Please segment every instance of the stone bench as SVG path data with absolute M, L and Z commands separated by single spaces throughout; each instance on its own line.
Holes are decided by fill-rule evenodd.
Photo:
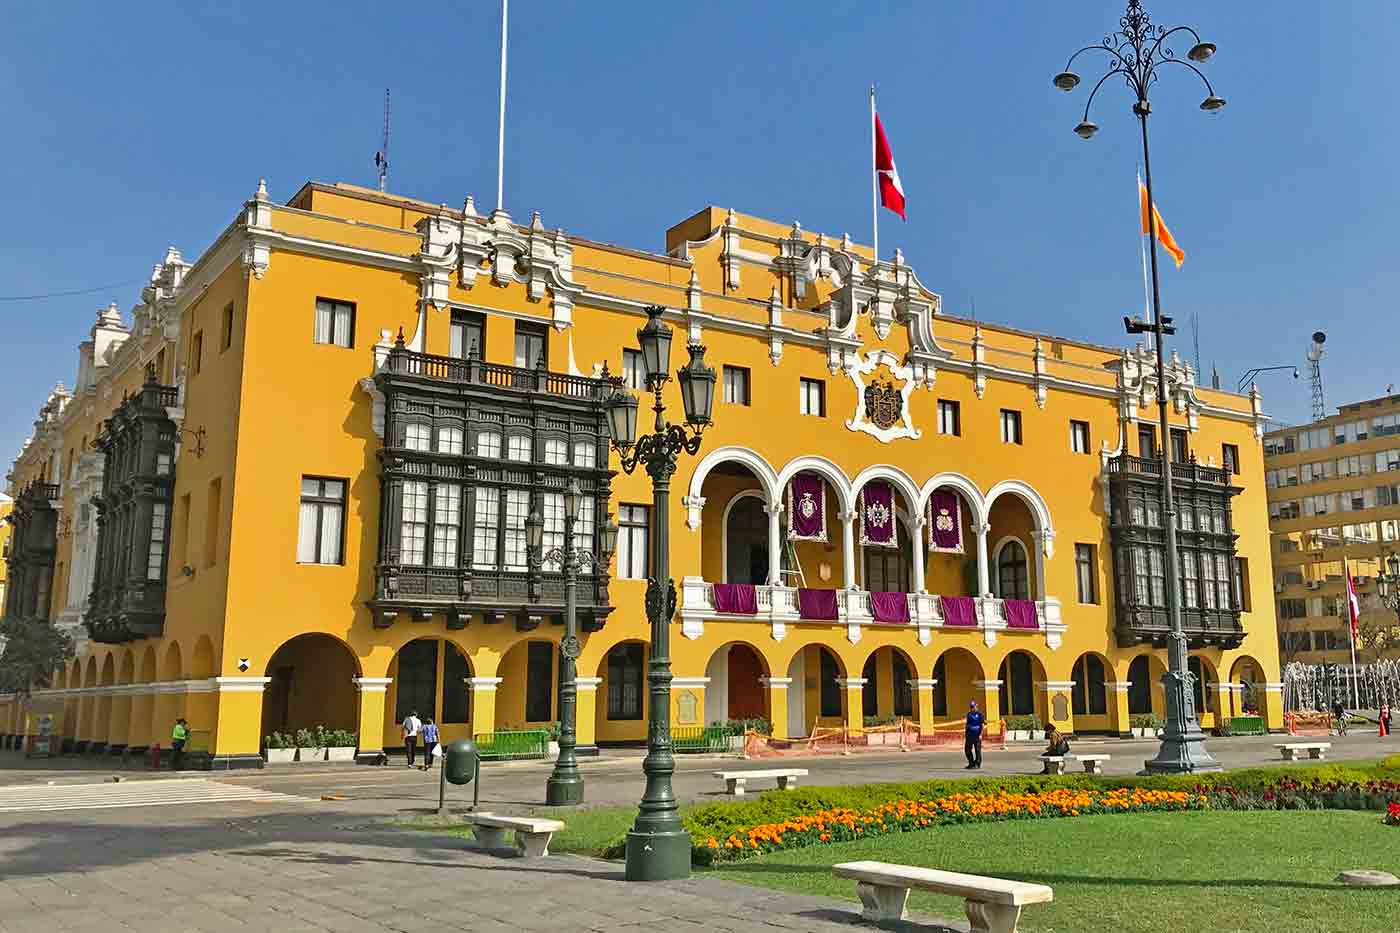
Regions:
M 1051 902 L 1053 890 L 1045 885 L 918 867 L 871 861 L 860 861 L 833 865 L 833 876 L 856 881 L 866 920 L 880 924 L 904 920 L 908 895 L 912 888 L 963 898 L 972 933 L 1015 933 L 1022 907 L 1028 904 Z
M 808 776 L 808 769 L 792 768 L 738 771 L 714 771 L 713 775 L 725 781 L 728 795 L 744 796 L 746 781 L 751 778 L 775 778 L 779 789 L 788 790 L 796 787 L 798 778 Z
M 1086 773 L 1093 774 L 1103 774 L 1102 763 L 1111 760 L 1111 756 L 1107 754 L 1095 754 L 1091 755 L 1077 754 L 1072 754 L 1067 756 L 1043 756 L 1042 761 L 1046 764 L 1043 773 L 1061 775 L 1065 773 L 1065 763 L 1067 759 L 1074 759 L 1082 762 Z
M 1325 752 L 1332 747 L 1330 742 L 1317 742 L 1315 743 L 1280 743 L 1273 746 L 1281 751 L 1283 760 L 1293 761 L 1298 760 L 1301 752 L 1306 752 L 1308 757 L 1312 759 L 1325 759 Z
M 514 831 L 517 850 L 526 856 L 539 857 L 549 855 L 548 847 L 554 833 L 563 830 L 565 825 L 562 821 L 540 818 L 499 816 L 489 813 L 473 813 L 463 816 L 463 822 L 472 827 L 474 835 L 485 849 L 506 849 L 505 838 L 507 831 Z

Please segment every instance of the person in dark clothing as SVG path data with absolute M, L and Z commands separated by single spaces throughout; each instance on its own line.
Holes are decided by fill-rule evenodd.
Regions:
M 984 722 L 984 717 L 976 702 L 972 700 L 965 722 L 965 745 L 964 750 L 968 763 L 965 769 L 980 769 L 982 765 L 982 737 Z
M 1334 701 L 1332 712 L 1337 725 L 1337 734 L 1344 737 L 1347 733 L 1347 715 L 1343 703 L 1339 700 Z
M 1048 742 L 1046 750 L 1042 752 L 1040 757 L 1062 757 L 1069 754 L 1070 748 L 1068 741 L 1057 729 L 1052 728 L 1047 735 Z

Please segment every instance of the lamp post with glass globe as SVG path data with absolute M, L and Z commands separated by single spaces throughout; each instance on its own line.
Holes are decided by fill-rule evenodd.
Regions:
M 1157 757 L 1145 763 L 1148 772 L 1179 773 L 1220 770 L 1220 766 L 1207 752 L 1194 708 L 1193 679 L 1187 664 L 1187 641 L 1180 612 L 1180 560 L 1177 545 L 1169 438 L 1168 407 L 1164 358 L 1164 336 L 1175 332 L 1171 318 L 1161 314 L 1156 238 L 1151 243 L 1152 323 L 1134 317 L 1125 319 L 1128 332 L 1154 334 L 1157 377 L 1157 397 L 1162 445 L 1161 466 L 1167 586 L 1166 593 L 1169 622 L 1168 670 L 1162 680 L 1165 689 L 1167 720 Z M 1205 83 L 1207 94 L 1199 108 L 1210 114 L 1226 106 L 1195 63 L 1204 63 L 1214 55 L 1217 46 L 1205 41 L 1188 25 L 1169 28 L 1153 24 L 1138 0 L 1129 1 L 1118 32 L 1072 54 L 1064 70 L 1053 78 L 1054 87 L 1066 92 L 1073 91 L 1081 80 L 1071 69 L 1076 58 L 1089 51 L 1102 52 L 1109 58 L 1109 69 L 1091 90 L 1081 121 L 1073 131 L 1087 141 L 1099 128 L 1089 120 L 1089 110 L 1098 91 L 1110 78 L 1121 77 L 1135 97 L 1132 110 L 1140 121 L 1147 206 L 1146 217 L 1155 217 L 1146 119 L 1151 111 L 1148 92 L 1157 79 L 1159 66 L 1176 65 L 1191 70 Z M 1195 40 L 1184 61 L 1177 57 L 1166 41 L 1176 34 Z
M 644 602 L 652 636 L 647 676 L 649 699 L 647 754 L 643 763 L 646 785 L 635 824 L 627 835 L 625 876 L 628 881 L 655 881 L 685 878 L 690 874 L 691 840 L 678 815 L 678 804 L 671 785 L 674 766 L 670 729 L 670 691 L 669 626 L 675 612 L 676 588 L 669 574 L 669 488 L 681 452 L 693 455 L 699 450 L 703 429 L 711 424 L 716 375 L 703 361 L 705 348 L 697 343 L 688 344 L 689 363 L 676 372 L 685 415 L 684 425 L 666 422 L 663 389 L 670 378 L 672 328 L 662 322 L 663 307 L 649 306 L 647 322 L 638 332 L 647 389 L 653 394 L 654 432 L 637 436 L 638 400 L 614 377 L 614 392 L 605 404 L 609 433 L 624 472 L 631 474 L 642 464 L 653 483 L 650 573 Z
M 574 546 L 574 528 L 582 503 L 582 493 L 576 477 L 569 477 L 563 495 L 563 545 L 544 550 L 545 521 L 538 510 L 532 511 L 526 521 L 528 561 L 535 572 L 549 563 L 562 567 L 565 581 L 564 635 L 560 642 L 559 709 L 560 722 L 558 758 L 546 786 L 546 804 L 552 806 L 576 805 L 584 801 L 584 780 L 577 763 L 576 746 L 577 675 L 576 661 L 582 649 L 577 630 L 576 596 L 578 575 L 582 566 L 591 566 L 597 571 L 605 571 L 615 549 L 618 527 L 611 517 L 602 527 L 598 554 L 589 547 Z
M 1397 615 L 1397 621 L 1400 621 L 1400 555 L 1392 553 L 1387 556 L 1385 563 L 1386 571 L 1377 575 L 1377 590 L 1380 602 Z

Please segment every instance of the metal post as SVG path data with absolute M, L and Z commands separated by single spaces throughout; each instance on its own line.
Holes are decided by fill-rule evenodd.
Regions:
M 559 754 L 546 786 L 546 803 L 551 806 L 566 806 L 580 804 L 584 799 L 584 779 L 578 767 L 576 755 L 576 710 L 577 706 L 576 663 L 580 647 L 577 634 L 576 595 L 579 555 L 573 545 L 574 518 L 565 511 L 564 546 L 562 550 L 565 580 L 565 633 L 560 643 L 559 713 L 560 719 Z
M 1167 720 L 1157 757 L 1144 763 L 1150 773 L 1185 773 L 1221 770 L 1221 766 L 1207 752 L 1194 707 L 1193 678 L 1187 663 L 1187 643 L 1180 611 L 1179 575 L 1180 559 L 1178 552 L 1171 470 L 1171 447 L 1164 359 L 1164 331 L 1160 307 L 1155 210 L 1152 188 L 1147 127 L 1150 104 L 1141 97 L 1133 108 L 1141 123 L 1145 185 L 1147 193 L 1151 262 L 1153 330 L 1157 373 L 1157 390 L 1161 436 L 1162 499 L 1165 527 L 1167 587 L 1166 592 L 1169 621 L 1168 670 L 1163 676 Z
M 445 801 L 446 771 L 446 756 L 444 755 L 441 763 L 438 769 L 440 778 L 439 801 L 437 815 L 442 816 L 446 815 Z

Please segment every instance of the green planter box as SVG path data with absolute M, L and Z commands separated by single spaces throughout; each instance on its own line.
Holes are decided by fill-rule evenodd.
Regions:
M 547 730 L 516 730 L 477 734 L 473 737 L 480 757 L 484 760 L 505 760 L 539 758 L 546 758 L 548 753 L 549 734 Z
M 1262 717 L 1254 716 L 1236 716 L 1229 720 L 1230 733 L 1235 736 L 1246 735 L 1265 735 L 1267 731 L 1266 724 Z

